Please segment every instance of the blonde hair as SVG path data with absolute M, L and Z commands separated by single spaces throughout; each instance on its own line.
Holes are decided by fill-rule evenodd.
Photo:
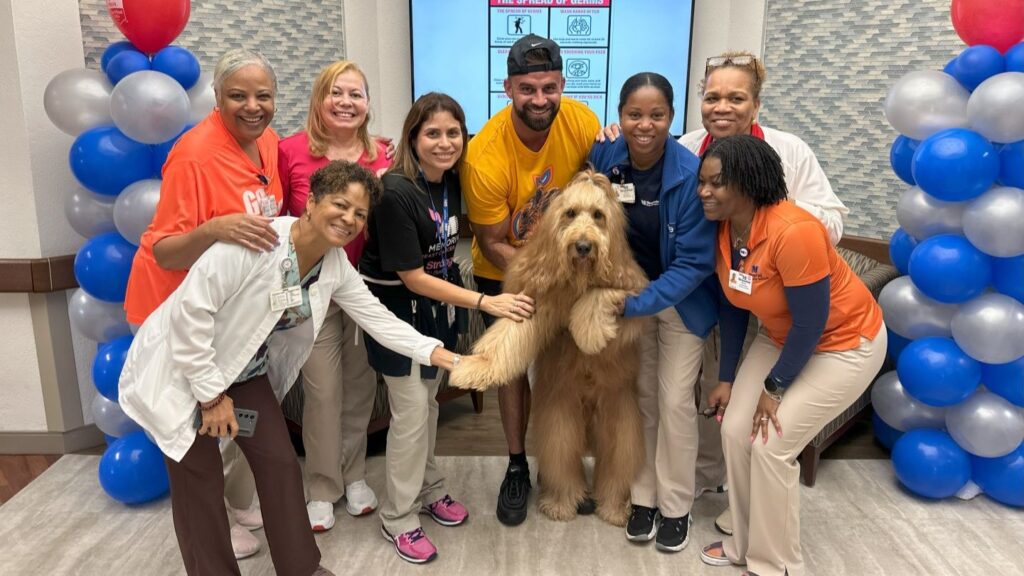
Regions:
M 745 64 L 738 64 L 731 62 L 718 66 L 707 68 L 704 76 L 699 84 L 699 93 L 703 96 L 706 87 L 707 79 L 714 71 L 725 68 L 734 68 L 746 71 L 751 77 L 751 90 L 752 96 L 755 101 L 759 101 L 761 89 L 767 76 L 766 70 L 761 59 L 757 57 L 749 51 L 727 51 L 715 56 L 718 58 L 728 59 L 749 57 L 752 62 Z
M 326 154 L 330 137 L 327 127 L 321 115 L 322 104 L 329 94 L 334 83 L 341 74 L 350 71 L 357 72 L 362 79 L 367 102 L 369 102 L 369 92 L 367 80 L 365 74 L 354 62 L 346 60 L 338 60 L 324 67 L 320 72 L 312 87 L 309 110 L 306 121 L 306 131 L 309 144 L 309 152 L 315 157 L 322 157 Z M 365 150 L 370 161 L 376 161 L 378 154 L 376 144 L 370 136 L 368 127 L 371 117 L 368 108 L 365 122 L 359 127 L 357 135 Z

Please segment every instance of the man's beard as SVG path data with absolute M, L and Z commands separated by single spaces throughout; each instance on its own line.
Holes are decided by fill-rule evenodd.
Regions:
M 542 117 L 531 115 L 527 110 L 533 106 L 527 105 L 521 108 L 514 108 L 516 114 L 524 123 L 530 129 L 537 132 L 542 132 L 550 128 L 559 110 L 559 104 L 553 104 L 549 113 Z

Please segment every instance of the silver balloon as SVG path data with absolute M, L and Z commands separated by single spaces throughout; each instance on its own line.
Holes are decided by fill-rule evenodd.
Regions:
M 111 123 L 110 99 L 113 88 L 104 72 L 82 68 L 66 70 L 60 73 L 49 82 L 44 92 L 44 108 L 49 119 L 61 130 L 69 135 L 76 136 L 88 129 L 101 125 Z
M 950 434 L 961 448 L 977 456 L 988 458 L 995 458 L 1004 456 L 1015 450 L 1024 440 L 1024 413 L 1017 407 L 1000 396 L 987 391 L 979 391 L 963 402 L 948 409 L 946 416 L 946 426 Z
M 209 72 L 202 72 L 197 82 L 188 92 L 188 96 L 190 103 L 190 116 L 189 123 L 196 124 L 203 120 L 216 106 L 216 98 L 213 86 L 213 74 Z
M 916 186 L 912 186 L 902 194 L 897 204 L 896 218 L 901 227 L 909 234 L 920 241 L 935 235 L 946 234 L 963 235 L 962 220 L 968 202 L 947 202 L 935 198 Z
M 1002 364 L 1014 361 L 1024 355 L 1024 305 L 1011 297 L 1002 294 L 987 293 L 961 305 L 951 324 L 952 335 L 958 346 L 974 359 L 989 364 Z
M 107 302 L 94 298 L 79 287 L 71 295 L 69 300 L 68 311 L 72 328 L 85 337 L 96 342 L 106 342 L 131 333 L 126 320 L 126 315 L 121 302 Z
M 160 195 L 161 180 L 155 179 L 144 179 L 127 186 L 116 198 L 113 213 L 113 218 L 119 233 L 127 240 L 133 244 L 138 245 L 142 235 L 152 220 Z
M 150 144 L 157 144 L 168 141 L 178 135 L 184 128 L 190 116 L 188 95 L 179 83 L 168 75 L 158 72 L 146 70 L 130 74 L 119 82 L 114 88 L 111 95 L 111 115 L 116 126 L 128 137 L 140 142 Z
M 896 334 L 912 340 L 928 337 L 951 337 L 951 322 L 958 309 L 958 305 L 942 303 L 927 297 L 914 286 L 909 276 L 902 276 L 890 282 L 884 287 L 879 295 L 878 301 L 883 311 L 885 325 Z
M 971 95 L 966 109 L 971 129 L 981 134 L 993 142 L 1002 143 L 1015 142 L 1024 139 L 1024 115 L 1020 114 L 1024 106 L 1024 72 L 1006 72 L 991 77 L 980 84 Z
M 967 205 L 963 217 L 963 229 L 965 235 L 975 247 L 989 255 L 999 257 L 1012 257 L 1024 254 L 1024 190 L 1011 187 L 993 187 Z
M 70 188 L 64 199 L 64 210 L 67 220 L 78 234 L 86 238 L 116 230 L 113 214 L 114 210 L 114 197 L 95 193 L 81 186 Z
M 105 398 L 102 394 L 96 394 L 91 405 L 95 425 L 105 434 L 119 438 L 136 431 L 141 430 L 141 427 L 122 411 L 118 403 Z
M 952 76 L 939 71 L 915 71 L 904 75 L 890 88 L 884 104 L 884 113 L 890 124 L 900 133 L 916 140 L 922 140 L 939 131 L 951 128 L 964 128 L 968 127 L 967 108 L 969 93 Z
M 928 405 L 917 400 L 907 393 L 900 382 L 896 371 L 891 371 L 879 377 L 872 386 L 871 395 L 871 403 L 876 413 L 886 424 L 900 431 L 906 431 L 917 428 L 928 428 L 943 429 L 945 425 L 947 408 Z

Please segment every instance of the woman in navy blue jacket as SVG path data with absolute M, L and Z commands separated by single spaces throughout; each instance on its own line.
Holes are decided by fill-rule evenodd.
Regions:
M 663 76 L 645 71 L 629 78 L 622 87 L 618 109 L 624 138 L 594 145 L 589 161 L 610 179 L 630 221 L 628 238 L 635 257 L 652 282 L 642 293 L 626 298 L 620 309 L 624 316 L 653 316 L 641 340 L 641 370 L 638 380 L 640 406 L 644 421 L 646 462 L 631 488 L 632 512 L 625 533 L 630 541 L 645 542 L 656 538 L 657 549 L 676 553 L 686 547 L 695 487 L 695 471 L 698 443 L 695 385 L 700 368 L 704 339 L 717 320 L 713 272 L 716 234 L 714 224 L 705 219 L 697 191 L 699 159 L 668 135 L 674 112 L 672 86 Z

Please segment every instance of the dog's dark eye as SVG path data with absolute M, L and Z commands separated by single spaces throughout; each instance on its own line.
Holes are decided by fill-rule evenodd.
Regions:
M 566 217 L 570 219 L 574 219 L 577 215 L 576 211 L 573 209 L 568 209 L 565 213 Z
M 603 220 L 605 216 L 603 212 L 599 210 L 595 210 L 593 213 L 593 219 L 598 221 Z

